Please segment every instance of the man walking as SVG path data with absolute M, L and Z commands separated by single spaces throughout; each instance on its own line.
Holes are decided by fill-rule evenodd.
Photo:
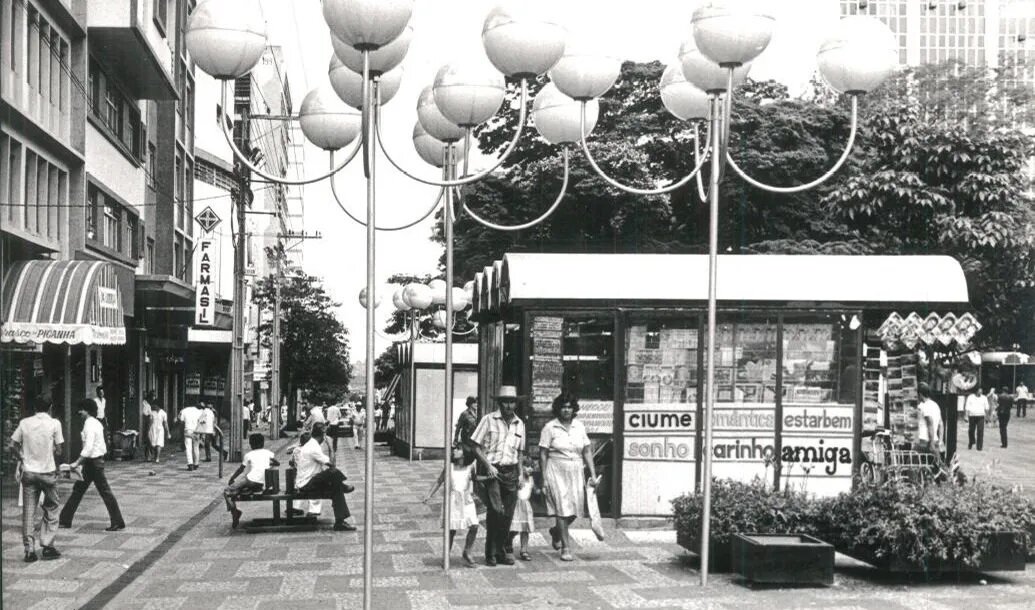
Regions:
M 1008 448 L 1008 436 L 1007 429 L 1011 416 L 1014 403 L 1014 397 L 1010 394 L 1008 386 L 1003 386 L 998 396 L 998 404 L 997 411 L 1001 442 L 1001 448 Z
M 342 434 L 343 422 L 340 408 L 335 404 L 331 404 L 326 411 L 327 434 L 331 437 L 332 443 L 332 451 L 336 454 L 338 444 L 338 440 Z
M 211 462 L 211 446 L 215 443 L 216 415 L 211 403 L 203 402 L 201 404 L 202 415 L 198 427 L 198 432 L 201 443 L 204 447 L 206 457 L 204 461 Z M 200 457 L 200 446 L 197 453 Z
M 33 402 L 34 415 L 21 420 L 12 436 L 14 454 L 17 460 L 22 488 L 22 534 L 25 553 L 24 562 L 33 562 L 38 559 L 35 548 L 36 540 L 40 543 L 42 560 L 52 560 L 61 556 L 54 546 L 54 540 L 58 523 L 59 498 L 56 490 L 57 476 L 55 457 L 61 450 L 64 440 L 59 422 L 50 416 L 51 397 L 48 393 L 36 397 Z M 36 511 L 41 493 L 43 497 L 43 513 L 40 524 L 35 524 Z
M 362 449 L 362 439 L 365 438 L 366 420 L 366 414 L 362 406 L 357 405 L 354 413 L 352 417 L 352 421 L 354 428 L 354 449 Z
M 1026 413 L 1029 401 L 1032 399 L 1028 388 L 1023 380 L 1016 387 L 1015 393 L 1016 415 L 1018 417 L 1026 417 Z
M 82 466 L 83 479 L 75 483 L 70 497 L 59 515 L 59 527 L 70 528 L 76 511 L 86 491 L 92 482 L 103 500 L 109 515 L 110 525 L 105 531 L 113 532 L 125 529 L 125 523 L 117 501 L 106 478 L 104 467 L 104 458 L 107 449 L 103 436 L 103 429 L 96 417 L 99 408 L 92 399 L 84 399 L 78 406 L 79 414 L 84 420 L 82 435 L 83 448 L 80 457 L 70 466 L 74 468 Z
M 971 394 L 966 398 L 965 405 L 965 412 L 968 418 L 968 449 L 973 449 L 975 444 L 977 445 L 977 450 L 982 452 L 983 446 L 984 420 L 988 407 L 987 398 L 983 395 L 981 387 L 976 385 Z
M 197 469 L 200 454 L 198 430 L 200 421 L 202 416 L 202 411 L 195 406 L 191 405 L 181 410 L 178 417 L 183 424 L 184 430 L 184 442 L 187 464 L 187 470 L 192 471 Z
M 506 551 L 510 537 L 509 533 L 517 498 L 517 490 L 521 467 L 521 458 L 525 451 L 525 426 L 523 421 L 515 415 L 515 409 L 519 398 L 515 386 L 503 385 L 495 397 L 499 410 L 483 416 L 470 438 L 476 456 L 490 478 L 486 483 L 487 509 L 485 553 L 486 566 L 495 566 L 499 563 L 512 566 L 515 561 L 512 553 Z
M 356 527 L 346 521 L 351 515 L 344 494 L 353 491 L 353 487 L 344 483 L 346 476 L 334 466 L 330 457 L 325 454 L 321 446 L 324 440 L 324 424 L 315 424 L 312 429 L 311 438 L 299 449 L 296 460 L 296 484 L 299 497 L 331 497 L 335 522 L 333 527 L 334 531 L 355 531 Z

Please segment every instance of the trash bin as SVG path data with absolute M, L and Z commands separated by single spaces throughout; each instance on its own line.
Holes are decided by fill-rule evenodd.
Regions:
M 116 431 L 113 436 L 113 442 L 112 455 L 114 459 L 131 460 L 134 458 L 138 433 L 134 430 L 128 430 L 124 431 Z

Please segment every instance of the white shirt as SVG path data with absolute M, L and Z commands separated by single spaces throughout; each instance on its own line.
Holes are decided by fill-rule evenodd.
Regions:
M 926 420 L 929 418 L 933 421 L 934 428 L 940 440 L 942 421 L 940 408 L 934 401 L 929 398 L 920 403 L 918 413 L 919 417 L 918 426 L 918 440 L 925 441 L 930 441 L 928 433 L 928 425 Z
M 1018 385 L 1015 392 L 1018 399 L 1027 399 L 1031 398 L 1028 388 L 1023 384 Z
M 242 413 L 243 421 L 251 421 L 251 411 L 248 405 L 242 405 Z
M 95 396 L 94 401 L 98 408 L 97 415 L 97 419 L 101 420 L 105 419 L 106 399 L 102 398 L 96 398 Z
M 57 469 L 54 458 L 55 448 L 64 442 L 60 424 L 57 420 L 46 413 L 37 413 L 32 416 L 22 419 L 18 425 L 12 436 L 12 441 L 19 443 L 22 447 L 23 470 L 27 472 L 40 473 L 52 473 Z
M 365 411 L 361 411 L 357 410 L 352 417 L 353 424 L 357 426 L 365 426 Z
M 185 434 L 194 434 L 197 430 L 200 419 L 202 414 L 201 410 L 194 406 L 187 406 L 179 412 L 178 419 L 184 423 Z
M 327 455 L 323 452 L 319 443 L 315 439 L 311 438 L 308 442 L 300 448 L 295 458 L 296 462 L 296 489 L 303 487 L 317 474 L 323 470 L 325 464 L 329 464 L 330 460 Z
M 103 427 L 99 420 L 89 415 L 84 423 L 81 435 L 83 447 L 81 454 L 81 458 L 94 458 L 103 457 L 106 453 L 106 444 L 104 440 Z
M 311 423 L 322 423 L 326 422 L 322 409 L 319 407 L 315 407 L 310 410 L 309 415 Z
M 274 453 L 265 448 L 252 450 L 245 454 L 242 464 L 246 467 L 246 477 L 248 481 L 261 484 L 265 484 L 265 471 L 271 467 L 271 460 L 274 459 Z
M 983 417 L 985 416 L 989 406 L 987 398 L 983 395 L 971 394 L 966 398 L 965 405 L 965 411 L 968 417 Z
M 208 407 L 202 409 L 202 416 L 199 421 L 198 432 L 206 434 L 214 434 L 216 417 L 214 410 Z
M 340 409 L 335 404 L 327 408 L 327 422 L 331 424 L 336 424 L 341 418 L 341 413 Z

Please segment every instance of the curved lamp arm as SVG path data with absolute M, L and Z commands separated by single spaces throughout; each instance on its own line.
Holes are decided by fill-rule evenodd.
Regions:
M 710 147 L 705 153 L 691 173 L 678 181 L 667 186 L 654 189 L 642 189 L 622 184 L 605 174 L 594 159 L 586 142 L 586 101 L 581 102 L 580 125 L 581 138 L 579 142 L 583 153 L 590 165 L 600 177 L 613 186 L 626 192 L 638 195 L 652 195 L 668 193 L 682 187 L 698 175 L 711 153 Z
M 426 212 L 416 220 L 406 224 L 393 227 L 387 227 L 375 226 L 375 230 L 388 231 L 395 231 L 407 229 L 418 224 L 430 216 L 438 206 L 444 194 L 444 189 L 439 191 L 438 196 Z M 366 222 L 360 219 L 347 210 L 337 192 L 335 177 L 331 176 L 329 180 L 334 200 L 340 209 L 351 219 L 360 225 L 367 226 Z M 330 166 L 334 168 L 334 152 L 330 151 Z M 352 157 L 356 155 L 355 149 L 352 153 Z
M 857 95 L 851 95 L 851 128 L 849 137 L 845 148 L 835 165 L 824 174 L 811 182 L 799 186 L 783 187 L 768 185 L 760 182 L 747 175 L 735 162 L 727 150 L 726 157 L 728 162 L 738 176 L 751 185 L 770 192 L 787 194 L 801 192 L 818 186 L 834 175 L 846 161 L 853 147 L 857 131 Z
M 387 159 L 395 168 L 408 177 L 418 182 L 429 185 L 442 187 L 455 186 L 461 186 L 481 180 L 492 172 L 499 168 L 514 150 L 523 131 L 527 117 L 528 84 L 526 79 L 521 79 L 520 110 L 517 129 L 512 139 L 503 153 L 491 167 L 479 173 L 454 180 L 447 180 L 437 181 L 423 178 L 410 173 L 398 164 L 391 156 L 385 147 L 381 134 L 380 126 L 381 122 L 380 118 L 381 106 L 379 89 L 375 86 L 375 131 L 378 144 Z M 465 151 L 465 156 L 469 154 L 469 151 Z
M 517 231 L 527 229 L 540 223 L 552 215 L 559 206 L 565 196 L 569 180 L 569 152 L 566 146 L 563 150 L 564 172 L 561 190 L 554 203 L 539 217 L 531 221 L 517 225 L 501 225 L 493 223 L 480 217 L 468 207 L 467 203 L 463 203 L 463 210 L 473 219 L 480 224 L 489 228 L 502 231 Z
M 700 157 L 704 154 L 705 150 L 699 147 L 699 127 L 695 122 L 694 129 L 694 161 L 700 165 L 701 161 Z M 701 172 L 697 172 L 695 176 L 698 196 L 701 202 L 707 202 L 707 196 L 703 186 L 703 182 Z
M 284 185 L 302 185 L 314 183 L 329 177 L 335 174 L 342 169 L 352 160 L 362 143 L 362 136 L 358 137 L 355 146 L 354 151 L 347 155 L 345 161 L 338 166 L 332 168 L 330 172 L 318 176 L 298 179 L 291 179 L 274 176 L 264 172 L 251 163 L 247 156 L 241 152 L 234 142 L 232 136 L 228 130 L 224 119 L 227 100 L 227 91 L 229 81 L 223 81 L 221 88 L 221 99 L 220 114 L 217 118 L 222 132 L 234 156 L 251 171 L 268 181 Z

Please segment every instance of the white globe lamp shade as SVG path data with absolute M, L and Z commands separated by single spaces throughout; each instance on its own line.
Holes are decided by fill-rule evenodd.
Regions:
M 484 122 L 496 114 L 502 105 L 505 95 L 505 85 L 503 76 L 486 63 L 475 61 L 466 61 L 446 65 L 439 69 L 432 86 L 435 103 L 438 109 L 450 122 L 465 128 L 472 127 Z
M 403 294 L 402 296 L 403 289 L 401 288 L 394 291 L 392 298 L 393 305 L 397 311 L 405 312 L 412 309 L 403 299 Z
M 606 93 L 615 83 L 621 72 L 621 59 L 594 48 L 593 44 L 570 43 L 562 56 L 549 72 L 549 77 L 561 92 L 577 101 L 594 99 Z
M 447 326 L 447 312 L 444 310 L 435 311 L 432 317 L 432 322 L 435 328 L 441 330 L 445 330 Z
M 702 54 L 692 39 L 682 44 L 679 54 L 679 60 L 682 66 L 684 79 L 699 89 L 708 93 L 722 93 L 727 89 L 729 69 L 720 66 Z M 733 68 L 733 87 L 739 86 L 746 80 L 751 64 L 746 64 Z
M 262 57 L 267 43 L 265 23 L 257 0 L 203 0 L 191 13 L 185 34 L 185 42 L 192 59 L 201 70 L 217 79 L 224 80 L 236 79 L 250 72 Z
M 709 119 L 710 105 L 708 94 L 685 80 L 681 63 L 675 62 L 667 66 L 663 73 L 659 83 L 659 88 L 663 104 L 669 113 L 681 120 Z
M 497 5 L 489 12 L 484 23 L 482 33 L 482 43 L 490 62 L 502 73 L 515 79 L 532 78 L 545 73 L 557 63 L 564 51 L 567 33 L 565 28 L 547 17 L 551 13 L 543 0 L 511 0 Z
M 390 71 L 401 64 L 406 55 L 413 36 L 413 30 L 412 26 L 407 26 L 400 35 L 389 43 L 369 53 L 369 70 L 372 75 L 379 75 Z M 363 57 L 362 52 L 338 38 L 332 32 L 331 37 L 332 48 L 335 54 L 347 68 L 358 74 L 362 74 L 363 68 Z
M 447 143 L 459 141 L 465 136 L 465 130 L 445 117 L 436 104 L 432 86 L 427 86 L 421 93 L 418 99 L 417 106 L 418 120 L 429 135 L 436 139 Z
M 347 68 L 336 55 L 332 55 L 329 66 L 328 74 L 331 86 L 340 99 L 353 108 L 362 109 L 363 103 L 362 89 L 363 85 L 363 76 Z M 380 100 L 382 105 L 386 104 L 397 92 L 401 84 L 403 68 L 400 66 L 380 76 L 379 81 Z
M 771 39 L 775 20 L 771 15 L 766 14 L 757 0 L 710 0 L 693 12 L 692 22 L 693 36 L 698 48 L 705 57 L 720 66 L 727 67 L 744 65 L 753 60 L 766 49 Z
M 435 167 L 442 167 L 444 160 L 444 150 L 447 144 L 431 136 L 418 121 L 415 124 L 412 137 L 415 149 L 422 160 Z M 463 159 L 465 147 L 464 140 L 453 143 L 454 151 L 457 160 Z
M 432 304 L 432 298 L 430 289 L 424 284 L 414 282 L 406 285 L 403 290 L 402 297 L 404 303 L 414 309 L 425 309 Z
M 898 65 L 898 48 L 894 34 L 885 24 L 876 18 L 865 16 L 851 16 L 842 19 L 832 36 L 822 44 L 817 54 L 817 61 L 820 72 L 829 86 L 839 92 L 855 94 L 868 92 L 880 86 Z
M 358 298 L 359 302 L 362 307 L 367 308 L 368 304 L 368 296 L 367 289 L 363 288 L 359 293 Z M 375 289 L 374 309 L 376 309 L 381 303 L 381 297 Z
M 537 94 L 533 103 L 532 115 L 536 129 L 545 140 L 554 145 L 578 141 L 582 139 L 580 123 L 582 102 L 577 101 L 562 93 L 554 83 L 548 83 Z M 599 100 L 593 99 L 586 102 L 586 134 L 591 133 L 596 124 L 599 114 Z
M 428 282 L 428 287 L 431 293 L 432 304 L 439 305 L 444 304 L 446 299 L 446 283 L 440 279 L 436 279 Z
M 401 35 L 409 22 L 413 11 L 414 0 L 323 0 L 323 16 L 332 34 L 348 45 L 360 50 L 376 50 L 388 44 Z
M 454 312 L 459 312 L 464 310 L 469 305 L 470 301 L 464 289 L 459 287 L 452 287 L 452 308 Z
M 309 141 L 319 148 L 330 151 L 341 149 L 353 141 L 361 132 L 361 115 L 342 102 L 331 88 L 325 84 L 310 91 L 303 100 L 299 112 L 299 121 L 302 132 Z
M 471 300 L 471 295 L 473 294 L 474 286 L 474 280 L 469 280 L 463 285 L 463 289 L 468 296 L 468 299 Z

